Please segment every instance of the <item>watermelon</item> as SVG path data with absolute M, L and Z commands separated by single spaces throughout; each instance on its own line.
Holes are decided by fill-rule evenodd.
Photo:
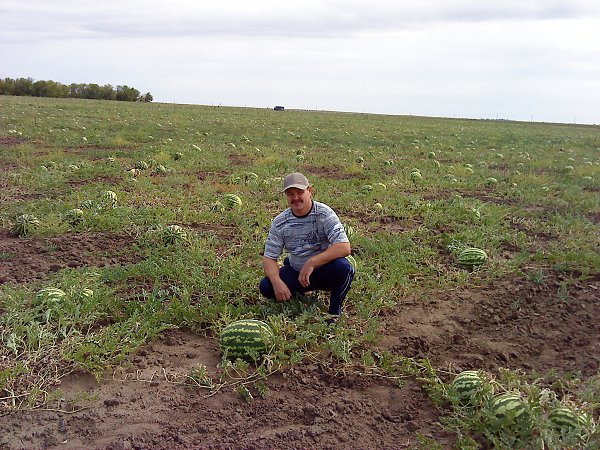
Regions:
M 88 288 L 83 288 L 80 292 L 81 297 L 90 298 L 94 296 L 94 291 Z
M 373 190 L 373 186 L 368 184 L 361 187 L 361 192 L 364 193 L 368 193 L 372 191 Z
M 348 238 L 349 240 L 354 234 L 354 230 L 352 226 L 344 223 L 343 225 L 344 231 L 346 235 Z
M 559 406 L 551 410 L 548 416 L 548 420 L 552 428 L 562 431 L 571 431 L 574 429 L 583 427 L 585 423 L 584 417 L 580 415 L 567 406 Z
M 470 401 L 474 396 L 482 391 L 484 387 L 484 381 L 480 374 L 477 370 L 468 370 L 460 373 L 455 377 L 452 383 L 452 386 L 460 400 L 465 400 Z
M 157 165 L 154 170 L 154 173 L 159 174 L 163 174 L 168 172 L 167 168 L 163 165 Z
M 491 401 L 491 410 L 495 417 L 499 419 L 515 419 L 526 414 L 526 406 L 524 402 L 521 398 L 519 392 L 508 392 L 497 396 Z
M 47 287 L 39 290 L 36 294 L 36 299 L 42 302 L 50 301 L 53 302 L 57 302 L 64 298 L 66 294 L 63 290 L 53 287 Z
M 81 208 L 91 210 L 89 209 L 94 209 L 98 206 L 97 205 L 93 200 L 87 199 L 88 200 L 84 200 L 81 204 Z
M 149 168 L 149 164 L 145 161 L 142 160 L 135 163 L 135 168 L 139 170 L 145 170 Z
M 84 212 L 83 210 L 78 208 L 74 208 L 67 211 L 65 215 L 65 219 L 70 225 L 75 226 L 82 224 L 84 221 Z
M 14 235 L 21 236 L 28 236 L 31 232 L 39 227 L 40 223 L 39 219 L 35 215 L 31 214 L 23 214 L 16 217 L 16 222 L 12 230 Z
M 231 210 L 232 209 L 236 208 L 242 205 L 242 201 L 239 196 L 235 195 L 236 194 L 229 193 L 224 196 L 224 202 L 226 207 Z
M 490 186 L 494 185 L 498 183 L 498 181 L 496 178 L 492 177 L 489 177 L 484 180 L 485 185 Z
M 187 233 L 181 226 L 177 225 L 169 225 L 164 229 L 163 234 L 163 239 L 164 243 L 168 245 L 187 241 L 188 237 Z
M 246 359 L 262 355 L 268 352 L 273 340 L 273 333 L 269 325 L 262 321 L 251 319 L 242 319 L 234 322 L 225 327 L 220 334 L 220 343 L 221 349 L 227 358 L 234 359 L 239 358 Z
M 117 196 L 115 192 L 109 190 L 102 192 L 102 199 L 104 204 L 113 207 L 115 207 L 117 202 Z
M 172 154 L 173 160 L 181 160 L 183 158 L 183 154 L 180 152 L 176 152 Z
M 210 205 L 210 209 L 212 212 L 219 213 L 223 213 L 225 209 L 224 205 L 219 201 L 217 200 Z
M 257 174 L 253 172 L 249 172 L 244 175 L 244 179 L 246 183 L 251 183 L 256 182 L 260 179 L 259 178 Z
M 461 251 L 458 256 L 458 260 L 459 264 L 469 267 L 474 267 L 483 265 L 486 261 L 488 257 L 485 251 L 478 248 L 473 247 L 469 247 Z
M 347 255 L 346 258 L 356 272 L 357 266 L 357 264 L 355 258 L 351 255 Z
M 374 212 L 382 212 L 384 208 L 382 204 L 378 202 L 374 204 L 373 207 Z
M 421 180 L 422 178 L 422 174 L 419 172 L 421 171 L 412 171 L 410 175 L 412 180 L 415 181 Z

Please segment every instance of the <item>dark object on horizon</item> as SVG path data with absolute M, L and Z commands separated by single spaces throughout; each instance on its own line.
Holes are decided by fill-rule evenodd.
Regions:
M 276 111 L 284 111 L 284 106 L 275 106 L 274 109 Z

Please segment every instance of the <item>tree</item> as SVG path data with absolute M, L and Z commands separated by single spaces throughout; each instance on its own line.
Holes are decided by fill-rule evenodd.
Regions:
M 144 95 L 143 100 L 145 102 L 151 102 L 153 101 L 153 97 L 150 92 L 148 92 Z

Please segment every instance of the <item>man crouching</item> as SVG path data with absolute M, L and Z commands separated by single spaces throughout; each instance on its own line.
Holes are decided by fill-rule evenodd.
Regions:
M 283 187 L 289 207 L 278 215 L 273 221 L 266 241 L 263 259 L 263 266 L 266 277 L 260 282 L 260 291 L 265 297 L 279 301 L 288 301 L 294 293 L 305 293 L 309 291 L 322 290 L 331 292 L 329 308 L 329 315 L 338 316 L 342 313 L 342 305 L 351 285 L 355 270 L 346 258 L 351 252 L 351 247 L 343 226 L 335 212 L 326 204 L 312 200 L 312 187 L 306 177 L 300 173 L 291 173 L 284 178 Z M 289 253 L 280 269 L 277 260 L 285 249 Z

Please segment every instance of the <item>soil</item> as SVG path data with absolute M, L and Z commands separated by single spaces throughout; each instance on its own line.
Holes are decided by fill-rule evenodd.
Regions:
M 13 236 L 7 232 L 2 232 L 0 236 L 0 284 L 7 283 L 27 283 L 37 279 L 46 279 L 50 274 L 67 267 L 102 267 L 110 265 L 122 265 L 136 263 L 142 258 L 131 249 L 133 238 L 126 234 L 107 233 L 103 232 L 97 233 L 71 233 L 56 237 L 38 238 L 40 237 L 22 238 Z

